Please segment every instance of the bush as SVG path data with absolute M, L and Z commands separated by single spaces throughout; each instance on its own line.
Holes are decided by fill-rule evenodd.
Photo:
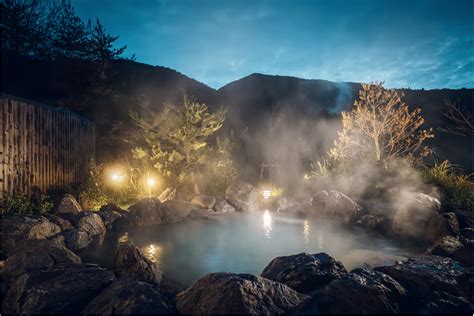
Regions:
M 423 178 L 426 182 L 434 185 L 441 189 L 441 190 L 444 195 L 444 199 L 443 203 L 445 208 L 452 211 L 457 209 L 473 211 L 474 205 L 474 183 L 472 180 L 472 174 L 466 175 L 460 167 L 452 164 L 447 160 L 446 160 L 440 164 L 436 163 L 434 166 L 423 169 Z
M 6 194 L 3 199 L 3 204 L 0 210 L 0 214 L 3 215 L 11 214 L 22 215 L 32 214 L 34 213 L 45 214 L 49 212 L 52 208 L 53 204 L 50 199 L 47 195 L 39 195 L 39 197 L 35 202 L 26 195 L 22 194 L 16 194 L 10 195 Z
M 96 166 L 92 164 L 88 175 L 86 179 L 81 184 L 77 186 L 76 191 L 74 195 L 78 197 L 80 203 L 84 208 L 94 210 L 99 210 L 101 206 L 107 204 L 110 200 L 110 196 L 106 189 L 104 181 L 104 174 L 102 166 Z

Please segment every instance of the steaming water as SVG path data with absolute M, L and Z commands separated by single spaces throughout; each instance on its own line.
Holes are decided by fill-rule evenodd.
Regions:
M 327 220 L 318 219 L 306 220 L 288 218 L 266 211 L 247 214 L 238 213 L 219 216 L 214 219 L 204 220 L 190 220 L 180 223 L 141 228 L 107 240 L 102 247 L 84 255 L 84 261 L 93 262 L 112 267 L 114 254 L 118 239 L 132 239 L 152 261 L 156 262 L 167 277 L 182 285 L 187 286 L 207 273 L 223 271 L 241 273 L 260 274 L 265 266 L 275 257 L 295 254 L 303 252 L 313 253 L 325 252 L 343 263 L 348 270 L 362 266 L 366 263 L 373 264 L 388 262 L 400 259 L 400 256 L 407 256 L 414 251 L 390 240 L 378 236 L 370 235 L 359 229 L 348 229 Z

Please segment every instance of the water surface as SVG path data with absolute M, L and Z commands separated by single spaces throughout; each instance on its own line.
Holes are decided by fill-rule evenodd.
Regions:
M 283 217 L 281 214 L 266 212 L 240 213 L 221 215 L 209 220 L 188 220 L 175 224 L 159 225 L 145 228 L 141 227 L 118 236 L 110 235 L 102 247 L 85 254 L 84 261 L 95 262 L 110 267 L 113 263 L 114 252 L 118 240 L 130 238 L 142 249 L 147 256 L 159 266 L 166 276 L 186 287 L 206 273 L 223 271 L 241 273 L 249 273 L 259 275 L 267 264 L 275 257 L 306 252 L 310 253 L 325 252 L 343 263 L 348 270 L 362 266 L 367 262 L 372 263 L 410 255 L 414 250 L 380 236 L 371 235 L 358 228 L 346 228 L 331 221 L 322 219 L 311 219 L 305 220 Z

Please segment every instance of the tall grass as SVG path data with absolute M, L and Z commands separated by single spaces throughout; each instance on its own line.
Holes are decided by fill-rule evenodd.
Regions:
M 444 197 L 443 205 L 445 209 L 452 211 L 459 209 L 473 212 L 474 206 L 474 189 L 473 174 L 464 174 L 462 168 L 449 162 L 447 159 L 441 163 L 435 163 L 434 166 L 425 168 L 422 174 L 425 181 L 436 186 L 441 190 Z

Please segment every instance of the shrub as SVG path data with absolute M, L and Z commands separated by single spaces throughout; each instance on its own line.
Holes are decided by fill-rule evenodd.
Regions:
M 106 204 L 110 201 L 110 197 L 105 185 L 103 167 L 92 164 L 89 173 L 87 177 L 76 189 L 76 194 L 73 194 L 78 197 L 81 204 L 84 208 L 94 210 L 98 210 L 102 206 Z
M 23 194 L 14 194 L 12 195 L 6 194 L 3 199 L 3 204 L 0 210 L 1 215 L 13 214 L 20 215 L 24 215 L 36 213 L 45 214 L 51 210 L 53 206 L 53 204 L 50 199 L 47 195 L 40 195 L 37 201 L 32 201 L 27 195 Z
M 440 188 L 444 196 L 444 200 L 443 203 L 445 208 L 449 210 L 454 210 L 459 209 L 472 211 L 474 207 L 474 183 L 472 179 L 472 174 L 467 175 L 463 173 L 462 168 L 456 165 L 451 164 L 447 159 L 440 164 L 436 163 L 433 167 L 428 167 L 423 170 L 423 178 L 426 182 L 434 185 Z

